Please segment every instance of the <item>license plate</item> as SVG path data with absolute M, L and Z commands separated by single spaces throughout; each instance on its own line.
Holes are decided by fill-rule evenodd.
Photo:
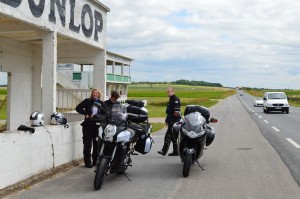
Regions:
M 275 109 L 281 109 L 281 107 L 275 107 Z

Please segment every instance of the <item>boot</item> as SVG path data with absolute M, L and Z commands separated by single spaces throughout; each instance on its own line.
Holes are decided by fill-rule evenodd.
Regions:
M 177 143 L 174 143 L 173 146 L 173 152 L 168 154 L 168 156 L 178 156 L 179 155 L 178 151 L 178 147 Z
M 90 168 L 92 168 L 92 164 L 91 161 L 85 161 L 85 167 Z
M 92 168 L 91 158 L 85 157 L 84 156 L 84 161 L 85 167 L 90 168 Z
M 180 154 L 176 151 L 172 151 L 174 152 L 168 154 L 168 156 L 178 156 Z
M 165 156 L 167 152 L 162 150 L 158 151 L 157 152 L 157 153 L 162 155 Z
M 156 152 L 159 154 L 165 156 L 167 153 L 169 146 L 169 144 L 165 143 L 164 144 L 164 145 L 162 149 L 162 150 Z

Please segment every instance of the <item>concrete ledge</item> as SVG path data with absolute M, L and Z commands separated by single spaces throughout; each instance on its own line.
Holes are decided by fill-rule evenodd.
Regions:
M 44 127 L 36 127 L 34 135 L 30 132 L 16 131 L 5 133 L 0 133 L 0 158 L 1 156 L 0 165 L 0 189 L 2 189 L 30 177 L 34 175 L 72 161 L 77 160 L 82 158 L 82 152 L 83 148 L 82 139 L 82 129 L 79 122 L 69 124 L 69 128 L 66 128 L 62 125 L 48 125 Z

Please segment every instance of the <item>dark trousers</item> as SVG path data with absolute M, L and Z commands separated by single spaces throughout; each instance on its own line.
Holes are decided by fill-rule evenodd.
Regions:
M 83 132 L 83 149 L 84 161 L 86 162 L 90 162 L 92 157 L 93 162 L 95 162 L 97 161 L 98 153 L 98 149 L 97 144 L 98 144 L 96 139 L 98 135 L 98 129 L 99 127 L 95 125 L 90 125 L 92 126 L 83 126 L 82 130 Z M 92 156 L 91 154 L 91 150 L 93 149 Z
M 163 149 L 161 150 L 165 153 L 167 153 L 169 149 L 170 144 L 172 141 L 173 145 L 173 152 L 178 152 L 178 148 L 177 141 L 178 134 L 177 136 L 173 134 L 172 127 L 173 129 L 173 123 L 168 123 L 168 128 L 166 133 L 165 133 Z

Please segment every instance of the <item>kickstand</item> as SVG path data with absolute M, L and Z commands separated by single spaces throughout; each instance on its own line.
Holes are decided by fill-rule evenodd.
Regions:
M 127 173 L 122 174 L 129 180 L 127 181 L 131 181 L 131 179 L 125 174 Z
M 206 170 L 203 168 L 205 164 L 204 163 L 202 167 L 197 159 L 197 163 L 199 167 L 203 170 Z

